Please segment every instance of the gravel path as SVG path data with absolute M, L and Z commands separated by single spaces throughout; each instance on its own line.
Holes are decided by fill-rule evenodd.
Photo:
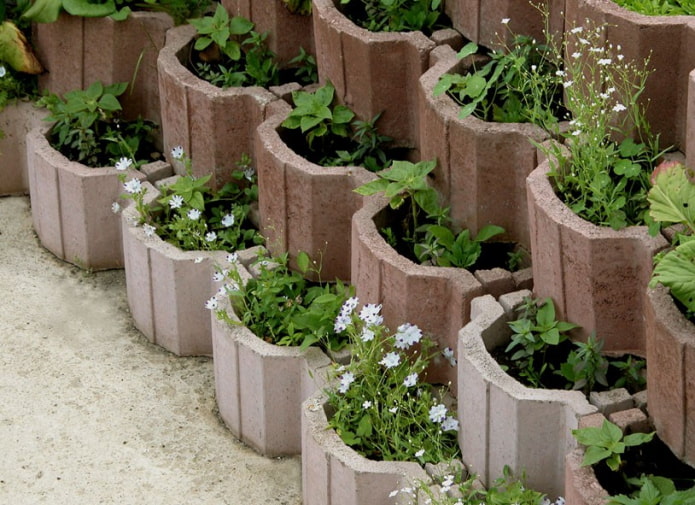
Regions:
M 0 199 L 0 504 L 14 505 L 147 504 L 300 505 L 300 459 L 264 459 L 237 441 L 226 429 L 216 413 L 212 360 L 205 358 L 179 358 L 149 343 L 133 326 L 128 311 L 123 270 L 87 273 L 60 261 L 40 247 L 33 231 L 27 197 L 9 197 Z

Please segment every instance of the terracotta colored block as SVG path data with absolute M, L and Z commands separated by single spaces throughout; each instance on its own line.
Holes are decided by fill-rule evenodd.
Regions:
M 43 117 L 47 116 L 47 110 L 36 108 L 32 102 L 17 102 L 7 105 L 0 113 L 0 131 L 4 132 L 4 136 L 0 140 L 0 195 L 27 194 L 29 190 L 29 183 L 27 163 L 26 135 L 31 130 L 41 126 Z
M 653 255 L 668 244 L 662 236 L 650 237 L 646 227 L 630 227 L 616 231 L 608 227 L 598 227 L 582 219 L 571 211 L 555 194 L 547 175 L 550 166 L 546 160 L 527 178 L 527 184 L 535 294 L 539 297 L 552 296 L 557 310 L 557 317 L 581 325 L 581 329 L 574 331 L 577 337 L 585 338 L 594 330 L 605 343 L 604 350 L 626 352 L 645 355 L 644 292 L 651 276 Z
M 96 270 L 123 267 L 123 258 L 120 217 L 112 212 L 111 203 L 119 201 L 122 188 L 116 169 L 112 167 L 92 168 L 70 161 L 50 146 L 46 137 L 47 128 L 36 128 L 27 134 L 27 154 L 33 222 L 42 245 L 59 258 L 81 267 Z M 145 176 L 137 171 L 132 176 L 144 180 Z
M 577 445 L 570 431 L 577 428 L 580 419 L 596 411 L 579 391 L 549 390 L 527 388 L 505 373 L 489 352 L 496 347 L 507 344 L 512 333 L 506 323 L 509 319 L 502 306 L 490 294 L 472 301 L 472 319 L 458 334 L 458 417 L 460 422 L 459 441 L 465 459 L 471 471 L 478 474 L 482 481 L 488 485 L 502 474 L 505 465 L 509 465 L 514 473 L 525 471 L 528 486 L 554 496 L 563 494 L 564 472 L 564 458 L 567 452 Z
M 356 25 L 342 14 L 336 6 L 338 0 L 314 0 L 313 5 L 314 32 L 320 81 L 331 81 L 335 87 L 337 99 L 346 104 L 360 117 L 369 119 L 382 112 L 378 125 L 381 133 L 393 137 L 400 145 L 417 146 L 418 126 L 416 95 L 417 80 L 428 67 L 429 53 L 436 45 L 421 32 L 370 32 Z
M 609 421 L 617 425 L 625 434 L 638 433 L 636 432 L 645 433 L 650 432 L 652 428 L 646 415 L 643 411 L 638 408 L 629 409 L 613 413 L 608 416 Z
M 566 505 L 607 505 L 609 494 L 599 483 L 590 465 L 585 467 L 581 466 L 584 455 L 584 451 L 581 449 L 576 449 L 568 454 L 565 463 L 565 483 L 564 496 Z
M 499 268 L 493 268 L 495 269 L 483 270 L 477 270 L 474 274 L 476 278 L 484 287 L 487 293 L 495 297 L 498 297 L 515 289 L 514 279 L 510 271 Z
M 253 334 L 245 326 L 231 326 L 212 315 L 215 380 L 217 401 L 221 416 L 234 435 L 263 455 L 272 457 L 298 454 L 301 450 L 301 403 L 310 395 L 325 384 L 326 367 L 331 363 L 328 357 L 315 347 L 302 351 L 297 347 L 286 347 L 269 344 Z
M 251 20 L 255 25 L 254 30 L 260 33 L 268 32 L 267 44 L 270 49 L 277 54 L 280 62 L 285 63 L 299 54 L 300 47 L 311 54 L 315 54 L 312 17 L 291 13 L 283 4 L 277 0 L 223 0 L 222 4 L 231 15 L 239 15 Z
M 318 392 L 304 402 L 302 409 L 302 472 L 303 504 L 308 505 L 378 505 L 394 502 L 394 498 L 388 496 L 391 492 L 420 481 L 429 481 L 428 476 L 419 464 L 411 462 L 377 461 L 366 459 L 344 444 L 334 430 L 327 430 L 326 399 L 323 393 Z
M 661 438 L 679 458 L 695 466 L 695 416 L 693 390 L 695 383 L 693 368 L 695 364 L 695 328 L 680 312 L 668 293 L 667 289 L 660 286 L 647 292 L 648 301 L 646 310 L 647 330 L 647 369 L 649 413 Z
M 132 119 L 140 115 L 160 124 L 160 103 L 156 60 L 158 53 L 164 45 L 166 31 L 174 25 L 168 14 L 148 12 L 132 12 L 125 21 L 115 21 L 110 18 L 87 18 L 71 16 L 63 13 L 56 22 L 47 24 L 34 24 L 33 42 L 37 50 L 38 55 L 48 72 L 40 77 L 39 83 L 42 88 L 60 95 L 75 89 L 84 89 L 97 80 L 107 84 L 118 82 L 135 82 L 131 93 L 130 89 L 121 98 L 125 118 Z
M 691 167 L 695 165 L 695 69 L 689 73 L 688 80 L 687 102 L 686 119 L 686 138 L 685 151 L 687 159 L 687 165 Z M 691 43 L 695 44 L 695 40 Z
M 620 45 L 626 60 L 642 61 L 649 57 L 649 68 L 653 69 L 641 98 L 643 104 L 649 104 L 647 110 L 647 118 L 654 132 L 661 135 L 660 141 L 663 146 L 673 145 L 677 148 L 683 148 L 686 144 L 686 118 L 688 94 L 688 74 L 695 66 L 695 49 L 692 44 L 694 38 L 693 30 L 695 26 L 690 16 L 645 16 L 620 7 L 610 0 L 566 0 L 567 27 L 584 24 L 586 17 L 599 24 L 607 23 L 606 37 L 615 45 Z
M 374 179 L 375 175 L 360 167 L 321 167 L 296 154 L 280 137 L 281 125 L 290 110 L 287 106 L 282 113 L 272 116 L 258 127 L 256 147 L 259 184 L 259 207 L 263 232 L 267 239 L 268 247 L 275 256 L 288 251 L 293 259 L 300 250 L 306 252 L 321 265 L 321 278 L 331 280 L 336 278 L 350 280 L 351 223 L 352 215 L 361 207 L 363 198 L 352 191 L 356 187 Z
M 507 231 L 501 238 L 516 242 L 526 249 L 530 248 L 525 180 L 538 164 L 536 149 L 530 141 L 542 142 L 550 136 L 539 127 L 530 124 L 485 122 L 472 116 L 459 119 L 460 106 L 446 94 L 434 97 L 433 92 L 442 75 L 449 73 L 464 73 L 474 64 L 472 59 L 461 61 L 451 48 L 442 46 L 435 49 L 439 62 L 420 77 L 418 91 L 420 126 L 420 148 L 422 159 L 438 159 L 438 165 L 433 172 L 433 182 L 451 211 L 454 226 L 471 229 L 473 234 L 488 223 L 502 226 Z
M 235 170 L 242 154 L 248 154 L 255 160 L 254 144 L 256 127 L 267 117 L 268 107 L 279 98 L 262 87 L 232 87 L 224 90 L 196 77 L 183 64 L 187 59 L 189 45 L 194 37 L 195 30 L 190 24 L 170 30 L 167 35 L 167 43 L 159 54 L 158 62 L 162 117 L 162 130 L 165 157 L 171 162 L 171 148 L 181 145 L 192 160 L 192 172 L 198 176 L 214 173 L 211 183 L 214 187 L 220 187 L 231 179 L 231 171 Z M 180 164 L 172 163 L 179 174 L 182 169 Z

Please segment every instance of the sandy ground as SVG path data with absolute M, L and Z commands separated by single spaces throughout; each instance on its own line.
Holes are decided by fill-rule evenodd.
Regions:
M 299 505 L 301 501 L 299 458 L 276 460 L 262 458 L 236 440 L 226 429 L 216 413 L 212 360 L 204 358 L 179 358 L 149 343 L 132 325 L 127 304 L 123 270 L 90 274 L 62 262 L 40 247 L 32 229 L 28 197 L 0 197 L 0 505 L 161 504 Z

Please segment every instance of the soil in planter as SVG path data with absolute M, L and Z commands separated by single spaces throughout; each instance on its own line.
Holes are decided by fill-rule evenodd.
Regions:
M 374 31 L 414 31 L 411 29 L 405 28 L 401 30 L 390 28 L 385 20 L 378 26 L 374 26 L 378 23 L 374 19 L 381 17 L 376 7 L 368 7 L 369 2 L 362 0 L 352 0 L 346 5 L 340 5 L 339 10 L 349 19 L 357 25 L 363 28 Z M 450 18 L 446 15 L 442 9 L 434 22 L 430 24 L 431 28 L 423 27 L 421 31 L 426 35 L 431 36 L 432 32 L 439 29 L 450 28 L 453 26 Z M 370 3 L 374 4 L 380 4 L 379 0 Z M 430 2 L 422 2 L 428 4 Z
M 626 481 L 631 478 L 638 478 L 642 475 L 656 475 L 669 478 L 674 482 L 676 489 L 683 490 L 691 488 L 695 483 L 695 469 L 679 460 L 656 435 L 652 441 L 638 446 L 627 447 L 622 457 L 623 465 L 618 472 L 613 472 L 603 461 L 593 466 L 598 482 L 613 496 L 619 494 L 629 495 L 638 489 Z

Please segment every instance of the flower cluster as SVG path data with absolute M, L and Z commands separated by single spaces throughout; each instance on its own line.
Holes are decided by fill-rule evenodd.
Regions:
M 451 413 L 445 388 L 437 389 L 426 381 L 428 367 L 432 358 L 439 354 L 435 343 L 424 335 L 416 325 L 404 323 L 391 333 L 384 325 L 380 305 L 367 304 L 358 309 L 359 299 L 352 297 L 345 301 L 334 323 L 334 331 L 348 333 L 353 358 L 349 364 L 337 367 L 334 372 L 335 384 L 326 391 L 334 413 L 329 422 L 345 442 L 366 457 L 385 460 L 416 460 L 422 463 L 441 461 L 458 455 L 457 432 L 459 428 L 458 418 Z
M 175 182 L 161 188 L 162 196 L 152 204 L 144 204 L 145 190 L 139 179 L 133 178 L 126 180 L 126 171 L 134 166 L 133 160 L 123 157 L 116 162 L 115 167 L 121 174 L 125 193 L 124 197 L 133 200 L 146 236 L 150 237 L 156 235 L 184 250 L 232 250 L 262 243 L 262 238 L 255 228 L 249 225 L 248 218 L 251 204 L 257 199 L 257 188 L 253 180 L 247 181 L 252 173 L 248 156 L 241 159 L 238 171 L 232 174 L 237 180 L 246 179 L 248 184 L 229 183 L 215 193 L 207 186 L 211 176 L 196 177 L 191 174 L 191 159 L 185 155 L 182 147 L 178 146 L 171 150 L 172 158 L 183 162 L 187 175 L 181 177 Z M 113 205 L 114 213 L 121 208 L 117 205 Z

